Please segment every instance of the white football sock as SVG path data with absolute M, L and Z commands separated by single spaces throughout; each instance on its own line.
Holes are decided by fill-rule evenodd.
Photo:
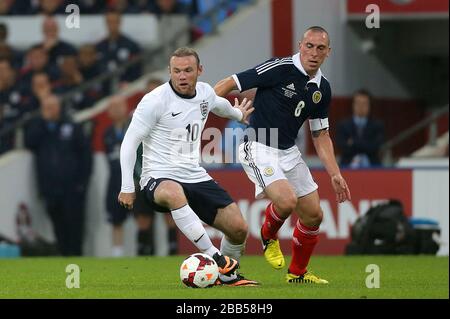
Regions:
M 239 262 L 243 250 L 245 245 L 245 242 L 241 244 L 235 245 L 230 243 L 224 234 L 221 241 L 221 246 L 220 250 L 222 254 L 231 258 L 235 259 Z M 236 272 L 228 276 L 220 274 L 219 273 L 219 278 L 224 282 L 230 281 L 235 279 L 237 278 L 237 274 Z
M 178 209 L 171 211 L 173 219 L 177 226 L 190 241 L 202 252 L 211 256 L 212 257 L 215 253 L 220 251 L 215 247 L 214 247 L 206 231 L 198 217 L 188 204 Z
M 204 253 L 210 256 L 211 257 L 212 257 L 217 253 L 221 254 L 219 250 L 220 249 L 217 249 L 213 244 L 209 249 L 205 250 Z
M 245 247 L 245 242 L 241 244 L 233 244 L 227 239 L 225 235 L 222 237 L 220 250 L 223 255 L 231 257 L 239 261 Z

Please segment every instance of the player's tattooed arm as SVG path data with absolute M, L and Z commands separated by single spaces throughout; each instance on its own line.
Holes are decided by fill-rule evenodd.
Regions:
M 328 128 L 324 128 L 324 129 L 313 131 L 311 133 L 313 138 L 317 138 L 323 135 L 328 135 L 329 137 L 329 133 Z

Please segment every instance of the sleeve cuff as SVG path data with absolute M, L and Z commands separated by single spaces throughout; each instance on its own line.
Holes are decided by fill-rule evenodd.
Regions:
M 239 80 L 236 74 L 233 74 L 232 76 L 240 92 L 242 92 L 242 88 Z
M 328 118 L 320 119 L 319 117 L 318 119 L 314 119 L 310 120 L 309 119 L 310 131 L 316 131 L 324 129 L 329 128 L 329 123 Z
M 243 119 L 243 115 L 242 111 L 238 109 L 233 107 L 234 112 L 235 114 L 234 119 L 239 122 Z
M 125 186 L 121 188 L 121 192 L 124 193 L 134 193 L 135 191 L 135 187 L 133 186 Z

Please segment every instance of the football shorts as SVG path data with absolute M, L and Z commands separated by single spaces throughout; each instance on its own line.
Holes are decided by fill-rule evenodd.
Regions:
M 239 145 L 239 159 L 248 177 L 255 185 L 255 198 L 264 198 L 264 189 L 272 183 L 278 180 L 287 179 L 294 189 L 297 197 L 301 197 L 309 194 L 318 189 L 318 185 L 314 181 L 309 169 L 301 156 L 300 150 L 295 146 L 285 150 L 276 149 L 254 141 L 247 141 Z

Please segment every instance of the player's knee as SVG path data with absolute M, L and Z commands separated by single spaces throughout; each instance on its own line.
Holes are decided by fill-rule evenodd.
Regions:
M 163 203 L 169 206 L 176 206 L 185 201 L 185 197 L 183 189 L 180 184 L 172 181 L 164 181 L 160 183 L 155 192 L 155 201 Z
M 309 216 L 310 223 L 315 226 L 319 226 L 321 223 L 323 219 L 323 212 L 320 206 L 312 210 Z
M 289 214 L 293 211 L 295 210 L 297 202 L 297 198 L 294 193 L 290 195 L 287 195 L 283 196 L 278 200 L 275 202 L 275 206 L 279 213 L 283 214 Z

